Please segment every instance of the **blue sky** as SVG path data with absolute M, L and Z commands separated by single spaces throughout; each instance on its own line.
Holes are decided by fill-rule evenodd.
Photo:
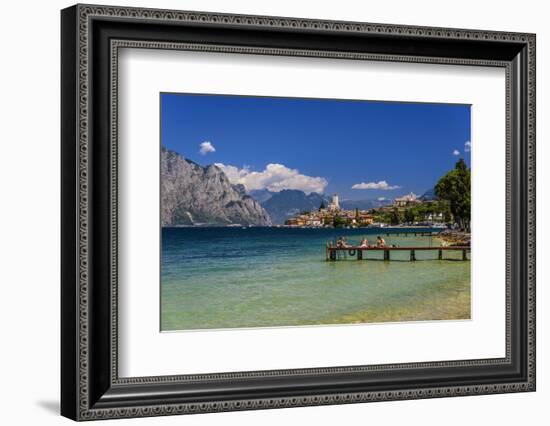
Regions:
M 470 165 L 470 136 L 471 118 L 469 105 L 357 101 L 316 99 L 177 94 L 162 93 L 161 98 L 161 141 L 163 145 L 202 165 L 219 164 L 233 183 L 243 183 L 248 190 L 263 189 L 278 191 L 285 189 L 299 189 L 309 192 L 339 193 L 341 199 L 369 199 L 385 197 L 391 199 L 412 191 L 419 195 L 433 187 L 437 180 L 462 157 Z

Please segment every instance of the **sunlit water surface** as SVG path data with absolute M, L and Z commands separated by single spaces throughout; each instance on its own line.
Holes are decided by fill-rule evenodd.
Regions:
M 220 328 L 262 327 L 421 320 L 470 319 L 470 262 L 461 260 L 461 252 L 444 252 L 444 261 L 437 260 L 437 251 L 416 252 L 416 262 L 409 262 L 409 251 L 391 253 L 391 261 L 382 261 L 382 252 L 365 253 L 364 258 L 369 260 L 358 261 L 348 255 L 346 261 L 330 262 L 325 261 L 325 242 L 344 235 L 350 243 L 358 243 L 363 236 L 369 237 L 369 243 L 374 243 L 377 235 L 382 235 L 388 244 L 403 246 L 438 246 L 441 242 L 431 236 L 387 236 L 377 229 L 216 228 L 162 228 L 161 290 L 161 329 L 165 331 Z

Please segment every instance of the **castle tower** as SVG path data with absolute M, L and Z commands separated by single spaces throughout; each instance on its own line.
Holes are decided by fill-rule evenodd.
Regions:
M 339 203 L 339 198 L 338 194 L 334 194 L 332 197 L 332 203 L 334 207 L 334 209 L 338 209 L 340 208 Z
M 339 202 L 339 198 L 337 194 L 334 194 L 331 198 L 331 202 L 329 203 L 328 210 L 331 211 L 335 211 L 340 210 Z

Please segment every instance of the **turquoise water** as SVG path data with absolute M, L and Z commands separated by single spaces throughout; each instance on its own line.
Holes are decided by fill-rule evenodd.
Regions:
M 345 235 L 349 243 L 359 243 L 362 236 L 367 236 L 372 245 L 377 235 L 382 235 L 388 244 L 403 246 L 436 246 L 441 243 L 434 237 L 386 236 L 376 229 L 222 228 L 162 228 L 161 298 L 161 330 L 258 327 L 442 319 L 462 319 L 470 317 L 470 262 L 461 262 L 461 253 L 444 252 L 445 260 L 437 261 L 437 252 L 416 252 L 417 262 L 409 262 L 409 252 L 391 252 L 391 262 L 384 262 L 382 252 L 365 252 L 363 262 L 349 257 L 346 261 L 330 262 L 325 261 L 325 242 Z

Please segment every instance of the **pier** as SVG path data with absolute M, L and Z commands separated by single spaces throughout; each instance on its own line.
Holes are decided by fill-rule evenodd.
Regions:
M 409 261 L 416 261 L 416 251 L 438 251 L 438 260 L 444 260 L 443 252 L 449 251 L 462 252 L 462 260 L 467 262 L 468 258 L 467 253 L 471 251 L 469 246 L 441 246 L 429 247 L 425 246 L 413 247 L 393 247 L 389 246 L 381 247 L 372 246 L 366 247 L 353 246 L 343 247 L 335 247 L 328 243 L 326 244 L 326 261 L 332 261 L 341 260 L 341 257 L 337 255 L 340 253 L 344 254 L 344 259 L 347 259 L 347 256 L 359 260 L 363 260 L 363 252 L 376 251 L 383 252 L 383 260 L 387 261 L 391 261 L 391 252 L 396 251 L 410 251 Z M 369 261 L 374 259 L 365 259 Z
M 445 228 L 424 227 L 420 226 L 412 226 L 404 228 L 400 227 L 395 227 L 379 228 L 379 233 L 387 236 L 408 237 L 435 237 L 445 229 Z

